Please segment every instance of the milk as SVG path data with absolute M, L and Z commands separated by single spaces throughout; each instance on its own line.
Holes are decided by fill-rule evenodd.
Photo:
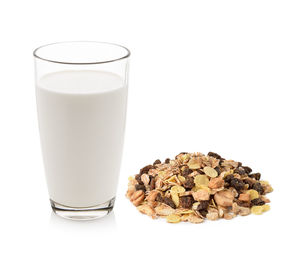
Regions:
M 108 201 L 115 196 L 117 185 L 123 145 L 126 111 L 127 89 L 123 79 L 115 74 L 107 72 L 81 70 L 83 71 L 62 71 L 45 75 L 37 82 L 36 89 L 39 125 L 43 157 L 50 199 L 65 206 L 76 207 L 84 207 L 95 206 Z

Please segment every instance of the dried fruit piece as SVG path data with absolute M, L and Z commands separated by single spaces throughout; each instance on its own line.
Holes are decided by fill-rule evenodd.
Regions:
M 265 204 L 261 207 L 263 207 L 263 212 L 269 211 L 270 209 L 270 205 L 266 204 Z
M 209 156 L 213 157 L 220 160 L 221 159 L 223 158 L 218 154 L 213 152 L 209 152 L 208 155 Z
M 250 200 L 250 194 L 248 193 L 241 193 L 239 196 L 239 200 L 245 202 L 249 202 Z
M 168 158 L 166 159 L 165 160 L 165 164 L 166 164 L 170 163 L 170 159 Z
M 201 190 L 194 192 L 192 195 L 194 199 L 194 200 L 199 201 L 209 200 L 210 196 L 209 192 L 206 190 Z
M 166 218 L 168 223 L 179 223 L 181 221 L 181 217 L 175 214 L 171 214 L 166 217 L 168 218 Z
M 164 197 L 163 199 L 163 203 L 167 204 L 169 206 L 174 209 L 176 208 L 176 206 L 172 199 L 168 198 L 169 197 Z
M 192 203 L 193 205 L 194 200 L 192 196 L 183 196 L 181 197 L 180 198 L 180 204 L 183 208 L 187 208 L 188 209 L 192 208 Z
M 264 192 L 264 190 L 262 186 L 259 182 L 255 182 L 257 183 L 254 183 L 252 188 L 258 192 L 259 194 L 263 194 Z
M 196 209 L 196 210 L 200 211 L 201 210 L 206 210 L 209 206 L 209 201 L 200 201 Z
M 222 178 L 218 177 L 216 178 L 212 178 L 209 183 L 208 186 L 209 188 L 214 189 L 220 188 L 224 186 L 224 180 Z
M 152 164 L 154 165 L 161 164 L 161 161 L 159 159 L 155 160 L 156 161 Z
M 250 174 L 249 177 L 254 178 L 256 180 L 260 180 L 261 176 L 261 174 L 260 173 L 256 173 L 254 174 Z
M 260 206 L 265 204 L 265 203 L 261 198 L 258 198 L 251 200 L 251 205 L 259 205 Z
M 140 175 L 145 174 L 143 173 L 148 173 L 149 170 L 155 167 L 152 166 L 154 165 L 148 165 L 146 166 L 141 169 L 140 170 Z
M 251 168 L 247 166 L 243 166 L 243 168 L 247 174 L 249 174 L 253 171 L 252 170 Z
M 252 189 L 250 190 L 249 190 L 246 192 L 250 195 L 250 199 L 252 200 L 260 197 L 259 196 L 259 195 L 257 191 Z
M 264 210 L 263 206 L 253 206 L 251 209 L 251 213 L 257 215 L 261 215 L 262 214 Z
M 204 173 L 208 176 L 212 178 L 216 177 L 218 176 L 218 172 L 214 169 L 211 167 L 207 166 L 203 168 Z
M 178 193 L 172 192 L 171 191 L 171 196 L 172 200 L 174 203 L 177 208 L 179 205 L 179 197 Z
M 184 187 L 187 188 L 191 189 L 195 186 L 194 179 L 195 178 L 189 177 L 188 176 L 183 184 Z
M 242 190 L 244 188 L 245 184 L 242 180 L 237 178 L 233 178 L 230 182 L 230 186 L 231 186 L 237 190 L 238 191 Z

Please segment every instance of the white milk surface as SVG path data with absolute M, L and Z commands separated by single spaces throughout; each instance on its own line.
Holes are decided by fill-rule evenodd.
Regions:
M 80 71 L 65 71 L 48 74 L 42 77 L 37 83 L 36 89 L 38 113 L 42 150 L 50 199 L 63 205 L 73 207 L 86 207 L 98 205 L 107 201 L 115 196 L 118 181 L 123 145 L 126 111 L 127 89 L 122 80 L 118 75 L 106 72 L 96 71 Z

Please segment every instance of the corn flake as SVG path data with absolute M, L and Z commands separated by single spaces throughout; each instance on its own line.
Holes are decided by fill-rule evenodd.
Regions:
M 247 191 L 247 192 L 250 196 L 250 198 L 251 200 L 259 198 L 259 195 L 257 191 L 252 189 L 250 190 Z
M 168 218 L 166 218 L 168 223 L 177 223 L 181 221 L 181 217 L 175 214 L 171 214 L 166 217 Z
M 209 178 L 205 175 L 196 175 L 194 179 L 194 184 L 195 182 L 196 187 L 204 186 L 208 186 L 209 180 Z
M 214 178 L 218 176 L 218 172 L 214 169 L 211 167 L 207 166 L 203 168 L 204 173 L 208 176 L 212 178 Z

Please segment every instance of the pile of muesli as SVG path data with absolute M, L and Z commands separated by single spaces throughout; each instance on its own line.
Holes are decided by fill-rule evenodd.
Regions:
M 168 223 L 176 223 L 182 221 L 187 221 L 193 223 L 202 223 L 206 217 L 209 220 L 216 220 L 220 218 L 231 219 L 238 215 L 245 216 L 251 213 L 259 215 L 271 208 L 266 204 L 271 201 L 264 195 L 273 191 L 271 185 L 266 181 L 260 181 L 261 173 L 252 173 L 252 169 L 247 166 L 243 166 L 241 162 L 236 162 L 232 160 L 226 160 L 216 153 L 210 152 L 206 155 L 199 153 L 189 153 L 183 152 L 176 156 L 174 160 L 166 159 L 164 163 L 157 159 L 152 165 L 148 165 L 141 169 L 139 174 L 129 178 L 128 190 L 126 195 L 139 211 L 153 218 L 162 217 L 166 217 Z

